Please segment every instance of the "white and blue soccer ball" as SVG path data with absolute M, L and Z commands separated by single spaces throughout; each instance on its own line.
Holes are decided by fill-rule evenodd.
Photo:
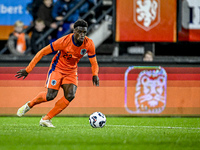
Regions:
M 100 112 L 94 112 L 94 113 L 90 115 L 89 120 L 90 125 L 94 128 L 101 128 L 105 126 L 106 122 L 106 118 L 104 114 Z

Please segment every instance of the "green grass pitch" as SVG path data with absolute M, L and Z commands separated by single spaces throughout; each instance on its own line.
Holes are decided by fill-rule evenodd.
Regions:
M 107 121 L 105 127 L 101 128 L 93 128 L 89 125 L 89 121 L 88 117 L 56 117 L 52 119 L 52 122 L 57 128 L 48 128 L 39 126 L 40 117 L 0 117 L 0 150 L 21 150 L 25 149 L 32 150 L 42 150 L 46 149 L 51 150 L 118 150 L 133 150 L 137 149 L 146 150 L 144 149 L 153 150 L 162 150 L 166 149 L 173 150 L 189 150 L 200 149 L 200 118 L 173 118 L 163 117 L 165 118 L 157 117 L 107 117 Z

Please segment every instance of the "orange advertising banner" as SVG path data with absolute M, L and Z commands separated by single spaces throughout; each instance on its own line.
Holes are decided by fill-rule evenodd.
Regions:
M 0 40 L 8 40 L 10 35 L 14 30 L 14 26 L 13 25 L 11 26 L 6 26 L 0 25 L 0 34 L 1 32 L 0 36 Z M 23 26 L 26 28 L 27 28 L 27 26 Z
M 1 32 L 0 36 L 0 40 L 8 40 L 9 36 L 14 30 L 14 26 L 0 26 L 0 34 Z
M 176 42 L 176 35 L 177 31 L 176 26 L 177 23 L 176 18 L 176 13 L 177 1 L 175 0 L 120 0 L 116 0 L 116 41 L 119 42 L 139 41 L 144 42 Z
M 111 67 L 101 67 L 99 76 L 100 80 L 100 86 L 98 87 L 93 86 L 91 80 L 92 76 L 90 67 L 79 67 L 78 73 L 79 81 L 75 99 L 70 104 L 60 115 L 88 115 L 96 111 L 100 111 L 107 115 L 132 116 L 139 116 L 143 115 L 148 116 L 150 115 L 155 116 L 200 116 L 200 68 L 194 67 L 175 67 L 155 68 Z M 14 76 L 20 68 L 18 67 L 0 67 L 0 115 L 15 115 L 19 107 L 31 100 L 39 93 L 46 90 L 44 87 L 48 67 L 36 67 L 25 80 L 15 78 Z M 27 115 L 40 115 L 47 114 L 55 104 L 58 99 L 63 96 L 63 92 L 61 89 L 55 100 L 37 105 L 28 112 Z

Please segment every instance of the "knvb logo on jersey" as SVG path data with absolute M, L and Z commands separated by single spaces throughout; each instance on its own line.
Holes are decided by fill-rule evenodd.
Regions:
M 55 86 L 57 82 L 56 80 L 52 80 L 51 83 L 51 85 Z
M 85 55 L 87 51 L 86 49 L 81 49 L 80 55 L 81 53 L 81 55 Z
M 138 26 L 144 30 L 147 31 L 151 30 L 153 28 L 159 24 L 160 20 L 160 0 L 134 0 L 134 9 L 133 13 L 134 13 L 133 17 L 134 21 L 137 25 Z
M 182 0 L 182 26 L 186 29 L 200 29 L 200 0 Z

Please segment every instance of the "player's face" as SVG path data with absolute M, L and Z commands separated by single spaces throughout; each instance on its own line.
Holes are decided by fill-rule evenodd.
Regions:
M 75 42 L 76 40 L 78 43 L 82 43 L 83 42 L 87 32 L 87 27 L 76 27 L 74 31 Z

